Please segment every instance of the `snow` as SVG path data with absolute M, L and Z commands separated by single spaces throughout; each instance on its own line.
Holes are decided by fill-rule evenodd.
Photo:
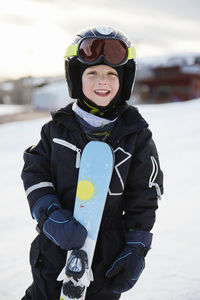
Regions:
M 161 164 L 165 177 L 165 194 L 159 204 L 159 208 L 157 212 L 157 221 L 153 229 L 154 237 L 152 249 L 146 258 L 146 268 L 138 282 L 133 289 L 122 295 L 121 300 L 128 300 L 132 299 L 143 300 L 200 300 L 200 262 L 199 258 L 200 248 L 199 238 L 200 234 L 199 218 L 200 204 L 199 198 L 200 192 L 199 178 L 200 162 L 199 154 L 200 150 L 200 98 L 188 102 L 167 104 L 138 106 L 140 111 L 149 123 L 159 152 Z M 23 150 L 38 141 L 41 126 L 49 119 L 44 119 L 18 122 L 0 125 L 1 146 L 0 151 L 1 181 L 1 204 L 2 202 L 0 225 L 1 230 L 0 265 L 0 300 L 21 299 L 25 290 L 31 282 L 31 276 L 29 264 L 29 250 L 32 239 L 36 236 L 35 223 L 30 216 L 29 210 L 20 175 L 23 164 Z
M 0 104 L 0 117 L 5 115 L 9 115 L 11 114 L 23 112 L 25 110 L 25 106 L 23 105 L 14 105 Z

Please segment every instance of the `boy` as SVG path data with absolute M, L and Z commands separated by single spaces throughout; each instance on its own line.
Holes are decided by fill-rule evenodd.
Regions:
M 28 148 L 24 154 L 25 164 L 22 173 L 22 177 L 32 216 L 38 221 L 37 229 L 40 233 L 32 243 L 30 256 L 33 278 L 33 283 L 27 290 L 23 300 L 54 300 L 59 299 L 61 283 L 56 280 L 65 263 L 66 251 L 82 247 L 87 236 L 87 230 L 73 218 L 73 212 L 81 151 L 90 140 L 98 140 L 106 142 L 113 148 L 115 156 L 115 165 L 103 216 L 92 266 L 94 278 L 87 291 L 86 300 L 108 299 L 112 300 L 119 299 L 121 294 L 134 286 L 144 267 L 144 258 L 150 248 L 152 237 L 151 230 L 155 221 L 155 212 L 157 208 L 157 200 L 163 191 L 162 180 L 163 176 L 159 166 L 158 155 L 147 123 L 141 116 L 136 108 L 130 106 L 125 102 L 130 98 L 135 76 L 135 52 L 126 36 L 119 31 L 107 26 L 98 26 L 85 30 L 77 35 L 73 44 L 67 48 L 65 55 L 65 70 L 70 96 L 78 101 L 54 113 L 53 120 L 44 125 L 41 132 L 41 139 L 37 146 Z

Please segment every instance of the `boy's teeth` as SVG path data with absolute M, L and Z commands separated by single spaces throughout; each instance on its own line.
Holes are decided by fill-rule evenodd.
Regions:
M 104 91 L 106 90 L 102 91 L 104 90 L 97 90 L 94 92 L 102 94 L 106 94 L 110 91 Z

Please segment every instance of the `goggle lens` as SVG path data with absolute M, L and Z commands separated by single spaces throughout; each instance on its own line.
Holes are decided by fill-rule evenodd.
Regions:
M 79 58 L 86 62 L 90 63 L 95 62 L 102 54 L 108 62 L 114 65 L 116 65 L 120 64 L 126 59 L 127 59 L 128 54 L 127 47 L 123 42 L 119 40 L 109 39 L 91 39 L 87 38 L 89 39 L 84 39 L 80 44 L 78 52 Z

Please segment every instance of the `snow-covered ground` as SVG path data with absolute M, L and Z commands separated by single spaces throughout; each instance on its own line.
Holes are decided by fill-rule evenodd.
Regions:
M 161 164 L 165 177 L 165 193 L 157 211 L 157 221 L 153 229 L 154 237 L 152 248 L 146 259 L 146 268 L 139 281 L 133 289 L 122 296 L 121 300 L 200 300 L 200 261 L 199 257 L 200 249 L 200 202 L 199 198 L 200 192 L 199 176 L 200 164 L 200 100 L 189 101 L 191 102 L 156 105 L 139 106 L 140 111 L 149 123 L 159 152 Z M 29 250 L 31 241 L 36 235 L 35 222 L 31 219 L 20 175 L 23 164 L 23 152 L 25 148 L 37 142 L 39 138 L 40 128 L 48 119 L 35 120 L 19 122 L 0 125 L 1 146 L 0 151 L 1 216 L 0 221 L 0 300 L 20 299 L 31 282 L 31 277 L 29 265 Z
M 9 115 L 15 113 L 23 112 L 25 110 L 26 106 L 22 105 L 14 105 L 0 104 L 0 117 L 5 115 Z

